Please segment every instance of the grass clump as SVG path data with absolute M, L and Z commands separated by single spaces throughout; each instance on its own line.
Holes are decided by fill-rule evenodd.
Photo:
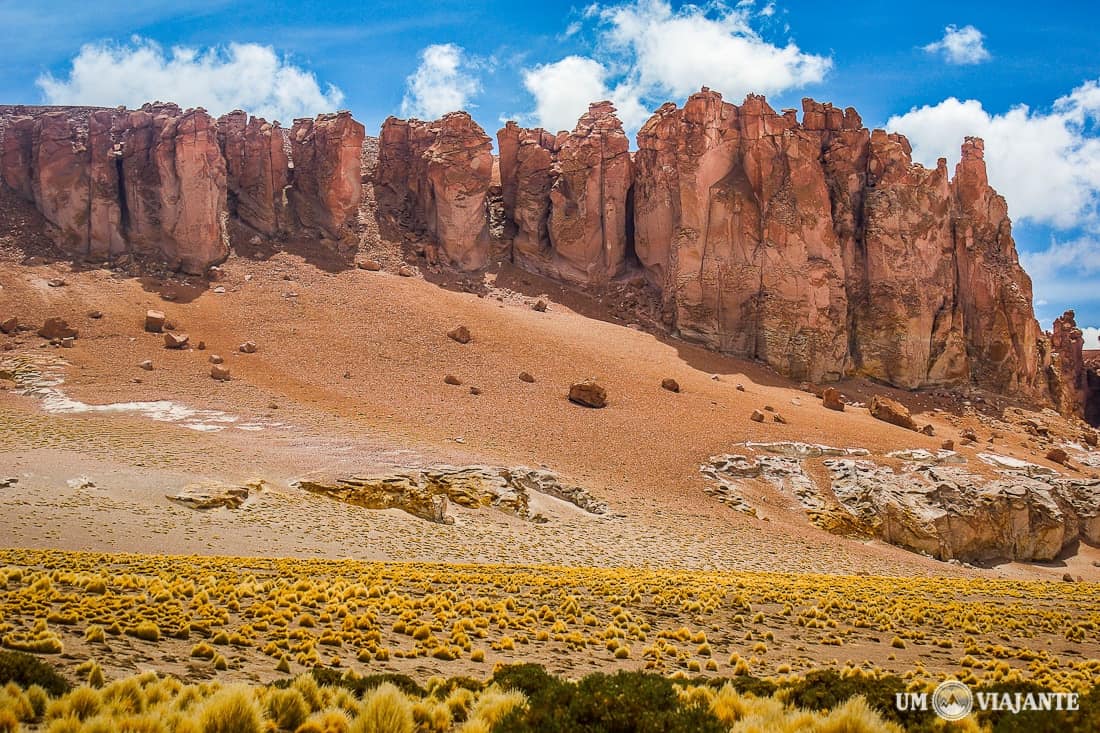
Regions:
M 263 717 L 252 690 L 244 685 L 234 685 L 221 690 L 204 703 L 198 714 L 199 729 L 204 733 L 260 733 L 264 730 Z
M 413 733 L 415 724 L 412 704 L 406 695 L 392 683 L 385 682 L 374 689 L 365 697 L 358 715 L 352 723 L 349 733 Z

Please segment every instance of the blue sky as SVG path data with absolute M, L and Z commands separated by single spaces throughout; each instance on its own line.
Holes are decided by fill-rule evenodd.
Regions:
M 1045 326 L 1066 307 L 1076 307 L 1079 325 L 1100 327 L 1100 28 L 1092 3 L 942 2 L 747 2 L 694 7 L 660 0 L 598 3 L 402 2 L 159 0 L 96 3 L 53 0 L 24 3 L 0 0 L 0 26 L 7 30 L 0 51 L 0 103 L 138 104 L 152 97 L 205 106 L 217 114 L 237 106 L 289 123 L 294 116 L 347 107 L 373 132 L 389 114 L 434 116 L 457 105 L 467 108 L 492 136 L 506 117 L 554 128 L 569 127 L 591 95 L 613 97 L 631 131 L 663 100 L 679 102 L 692 90 L 706 84 L 738 102 L 747 91 L 765 92 L 774 108 L 799 107 L 803 95 L 859 109 L 867 126 L 887 126 L 909 135 L 917 159 L 930 165 L 942 154 L 954 163 L 963 134 L 985 136 L 991 180 L 1008 199 L 1018 246 L 1036 285 L 1036 312 Z

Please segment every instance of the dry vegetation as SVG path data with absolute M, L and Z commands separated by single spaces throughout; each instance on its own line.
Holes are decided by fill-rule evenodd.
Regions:
M 981 685 L 1032 683 L 1051 690 L 1089 692 L 1100 675 L 1100 600 L 1091 584 L 748 573 L 418 564 L 75 553 L 8 549 L 0 553 L 0 638 L 6 648 L 41 654 L 84 685 L 39 712 L 54 730 L 107 730 L 111 727 L 63 727 L 67 719 L 128 714 L 193 721 L 231 703 L 246 718 L 285 715 L 300 725 L 309 717 L 317 730 L 345 730 L 340 722 L 327 727 L 323 720 L 363 720 L 374 696 L 351 700 L 332 690 L 302 706 L 292 694 L 234 684 L 268 682 L 317 669 L 354 677 L 384 673 L 486 677 L 499 665 L 535 659 L 552 671 L 573 676 L 597 670 L 649 670 L 667 675 L 789 682 L 822 667 L 871 679 L 894 675 L 916 690 L 950 676 Z M 126 712 L 107 693 L 145 687 L 142 709 Z M 700 706 L 737 705 L 709 686 L 693 698 Z M 34 708 L 31 690 L 6 691 L 9 710 Z M 423 730 L 448 730 L 455 718 L 421 709 L 416 720 L 439 720 Z M 781 718 L 796 714 L 781 700 L 757 712 Z M 488 705 L 481 687 L 463 703 L 471 712 Z M 455 707 L 446 695 L 434 702 L 401 698 L 410 706 Z M 169 679 L 129 676 L 151 668 L 174 675 Z M 175 727 L 133 727 L 126 730 L 193 730 L 181 722 Z M 487 730 L 472 713 L 463 730 Z M 202 726 L 198 730 L 250 730 Z

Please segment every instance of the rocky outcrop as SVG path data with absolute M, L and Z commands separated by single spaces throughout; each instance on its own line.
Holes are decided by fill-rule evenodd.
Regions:
M 1076 324 L 1074 311 L 1068 310 L 1054 321 L 1050 339 L 1052 354 L 1052 363 L 1047 367 L 1051 394 L 1058 410 L 1063 414 L 1084 417 L 1085 409 L 1090 397 L 1087 369 L 1083 352 L 1083 334 Z
M 631 166 L 617 155 L 626 145 L 609 103 L 594 105 L 568 137 L 508 125 L 498 133 L 503 200 L 513 260 L 522 267 L 565 280 L 598 285 L 621 272 L 634 256 L 661 302 L 666 324 L 681 336 L 720 351 L 764 361 L 790 378 L 819 382 L 859 373 L 907 389 L 972 383 L 996 391 L 1045 399 L 1041 336 L 1031 309 L 1031 282 L 1019 265 L 1003 199 L 987 184 L 982 141 L 968 137 L 953 179 L 943 159 L 931 170 L 912 162 L 910 145 L 903 136 L 865 128 L 857 112 L 805 99 L 801 123 L 795 110 L 774 111 L 761 96 L 749 95 L 739 107 L 705 88 L 682 106 L 664 104 L 640 130 L 629 183 L 621 180 Z M 623 224 L 617 214 L 623 200 L 631 213 Z
M 218 139 L 226 162 L 227 174 L 228 208 L 230 214 L 263 235 L 274 237 L 285 231 L 288 225 L 286 207 L 286 190 L 289 185 L 289 158 L 283 131 L 277 122 L 271 123 L 256 117 L 249 118 L 246 112 L 237 110 L 218 118 Z
M 479 466 L 400 471 L 378 476 L 360 476 L 332 481 L 302 481 L 297 484 L 305 490 L 357 506 L 372 509 L 399 509 L 425 520 L 438 523 L 454 523 L 454 518 L 448 511 L 448 504 L 452 502 L 469 509 L 490 507 L 529 521 L 547 521 L 544 517 L 532 511 L 531 501 L 535 493 L 545 494 L 570 503 L 587 512 L 601 515 L 607 513 L 607 506 L 579 487 L 563 485 L 553 473 L 520 467 L 508 469 Z
M 486 200 L 491 181 L 493 165 L 491 140 L 466 112 L 455 112 L 433 122 L 387 118 L 380 133 L 378 169 L 375 180 L 384 191 L 378 198 L 390 212 L 402 218 L 406 227 L 426 234 L 449 263 L 460 270 L 474 270 L 484 266 L 489 258 L 489 233 Z
M 182 111 L 177 105 L 156 103 L 135 111 L 75 109 L 42 111 L 9 119 L 5 126 L 2 164 L 4 183 L 33 202 L 40 213 L 54 227 L 58 244 L 71 255 L 102 259 L 125 253 L 155 257 L 187 272 L 199 273 L 229 254 L 225 229 L 226 172 L 212 119 L 201 109 Z
M 623 274 L 634 261 L 632 201 L 633 171 L 628 140 L 610 102 L 593 103 L 571 133 L 553 136 L 541 129 L 524 129 L 510 123 L 498 133 L 501 177 L 506 223 L 514 233 L 512 248 L 513 260 L 527 269 L 575 283 L 602 285 Z
M 295 120 L 290 133 L 291 154 L 293 162 L 292 187 L 289 191 L 289 201 L 294 221 L 304 235 L 311 234 L 338 241 L 348 235 L 357 214 L 361 196 L 361 158 L 366 129 L 345 110 L 337 113 L 319 115 L 314 119 L 304 118 Z
M 102 261 L 128 255 L 160 261 L 189 273 L 201 273 L 228 255 L 227 219 L 231 216 L 263 237 L 346 240 L 356 227 L 361 191 L 361 156 L 366 131 L 347 111 L 297 121 L 288 133 L 275 124 L 237 110 L 215 121 L 201 109 L 182 111 L 177 105 L 157 102 L 136 110 L 69 107 L 0 107 L 0 182 L 35 206 L 51 226 L 56 243 L 73 256 Z
M 699 469 L 710 482 L 707 492 L 740 511 L 756 514 L 757 508 L 744 498 L 751 481 L 765 481 L 797 501 L 815 523 L 837 533 L 869 536 L 943 560 L 978 561 L 1012 560 L 1051 561 L 1080 541 L 1096 544 L 1100 539 L 1100 480 L 1065 479 L 1049 468 L 1001 456 L 982 454 L 982 459 L 997 467 L 1000 476 L 990 479 L 964 469 L 964 457 L 950 450 L 932 451 L 917 449 L 890 452 L 886 457 L 904 462 L 899 468 L 885 466 L 873 459 L 852 457 L 857 451 L 793 443 L 747 444 L 757 455 L 726 455 L 714 457 Z M 821 457 L 820 470 L 808 471 L 804 463 Z M 829 478 L 826 486 L 818 484 L 821 474 Z

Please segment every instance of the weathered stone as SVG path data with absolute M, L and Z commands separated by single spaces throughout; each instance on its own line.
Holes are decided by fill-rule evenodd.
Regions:
M 873 395 L 868 409 L 873 417 L 891 424 L 911 430 L 917 430 L 916 425 L 911 416 L 908 408 L 895 400 L 881 395 Z
M 289 135 L 293 163 L 292 186 L 287 193 L 293 219 L 300 230 L 338 241 L 350 235 L 350 228 L 356 218 L 361 197 L 361 159 L 366 130 L 345 111 L 332 114 L 322 114 L 313 119 L 295 119 Z
M 139 363 L 140 368 L 146 371 L 152 371 L 154 368 L 153 362 L 150 360 L 145 360 Z
M 164 334 L 165 348 L 170 349 L 183 349 L 189 344 L 189 335 L 181 333 L 168 332 Z
M 412 228 L 426 233 L 450 263 L 461 270 L 475 270 L 486 265 L 489 253 L 489 237 L 486 199 L 490 185 L 493 165 L 491 140 L 466 112 L 453 112 L 434 122 L 388 118 L 383 124 L 380 136 L 377 179 L 383 192 L 378 199 L 390 217 L 407 221 Z
M 186 485 L 181 491 L 174 495 L 165 495 L 170 500 L 196 510 L 205 510 L 217 508 L 237 509 L 243 505 L 249 498 L 251 494 L 263 491 L 264 481 L 255 481 L 243 486 L 234 486 L 214 481 Z
M 765 416 L 763 412 L 757 409 L 754 409 L 750 416 L 750 420 L 760 423 L 764 422 Z
M 0 322 L 0 332 L 7 334 L 13 334 L 19 329 L 19 319 L 13 316 L 6 319 Z
M 832 387 L 826 387 L 822 392 L 822 401 L 825 408 L 837 411 L 844 411 L 845 404 L 841 397 L 839 390 Z
M 444 382 L 449 385 L 459 386 L 463 383 L 459 378 L 451 374 L 447 374 L 444 378 Z
M 258 348 L 257 344 L 253 341 L 249 340 L 244 342 L 239 345 L 238 349 L 241 353 L 250 354 L 257 353 Z
M 228 208 L 230 214 L 261 234 L 271 238 L 284 231 L 288 225 L 285 203 L 290 174 L 289 161 L 283 131 L 277 122 L 271 123 L 254 116 L 249 119 L 247 113 L 236 110 L 219 118 L 217 124 L 218 140 L 226 162 L 227 176 Z
M 151 333 L 161 333 L 165 327 L 166 317 L 163 312 L 154 310 L 148 310 L 145 317 L 144 330 Z
M 1069 460 L 1069 456 L 1065 450 L 1059 447 L 1052 447 L 1045 455 L 1046 459 L 1055 463 L 1062 464 L 1067 464 Z
M 519 372 L 518 378 L 522 381 L 528 383 L 534 383 L 535 379 L 533 375 L 525 371 Z
M 38 329 L 38 335 L 42 338 L 51 340 L 69 338 L 76 338 L 79 334 L 78 330 L 69 326 L 65 319 L 58 317 L 51 317 L 46 320 L 42 327 Z
M 468 328 L 462 324 L 447 332 L 448 337 L 461 344 L 467 344 L 472 340 L 472 336 Z
M 661 387 L 666 390 L 676 393 L 680 392 L 680 386 L 676 379 L 670 378 L 664 378 L 661 383 Z
M 593 380 L 590 379 L 572 384 L 569 390 L 568 397 L 570 401 L 583 406 L 595 408 L 601 408 L 607 405 L 607 393 L 605 389 Z
M 230 369 L 226 366 L 219 364 L 214 364 L 211 368 L 210 374 L 212 379 L 219 381 L 230 381 Z

